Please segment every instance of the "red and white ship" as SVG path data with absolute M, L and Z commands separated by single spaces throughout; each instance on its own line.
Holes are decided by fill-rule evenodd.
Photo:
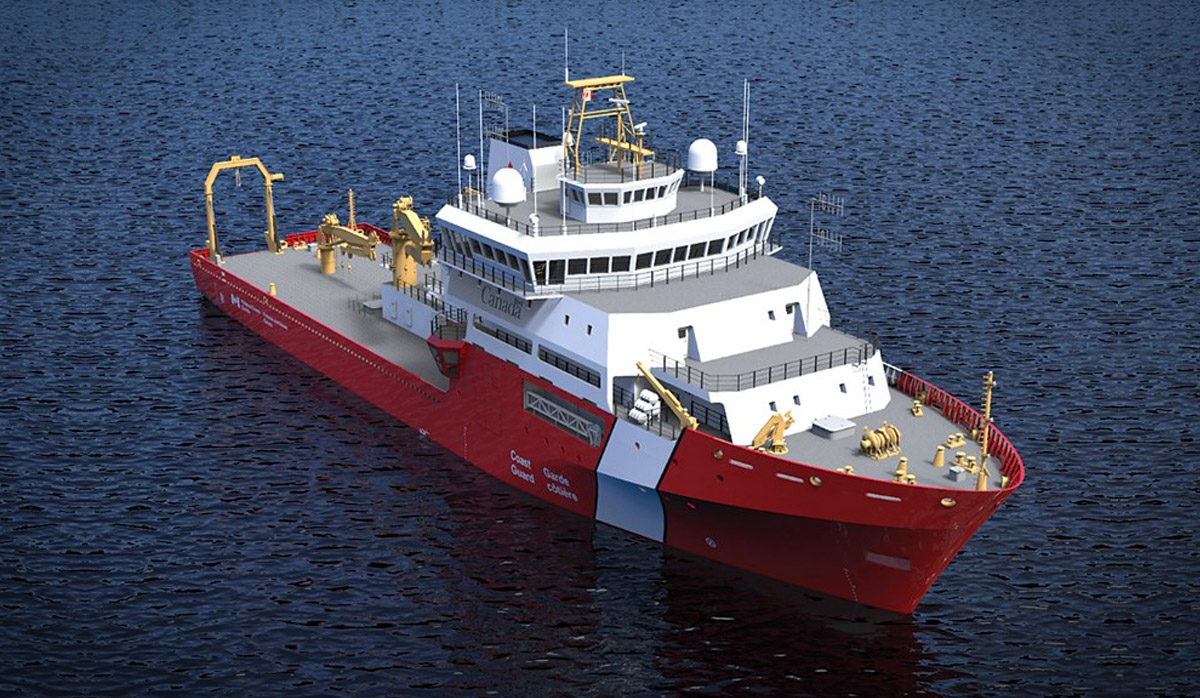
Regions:
M 272 175 L 256 157 L 216 163 L 206 181 L 209 245 L 190 254 L 196 284 L 211 301 L 258 334 L 458 455 L 520 490 L 580 514 L 729 565 L 871 606 L 909 613 L 968 538 L 1023 481 L 1024 467 L 1015 449 L 986 416 L 922 379 L 884 363 L 877 342 L 834 329 L 816 272 L 778 259 L 777 204 L 748 184 L 745 139 L 736 146 L 740 169 L 736 187 L 717 182 L 717 150 L 709 140 L 696 140 L 679 161 L 657 154 L 633 119 L 625 89 L 635 79 L 622 75 L 565 82 L 574 93 L 566 132 L 556 137 L 530 130 L 489 132 L 487 166 L 476 169 L 473 155 L 463 158 L 465 177 L 431 224 L 413 211 L 411 199 L 397 200 L 390 231 L 354 221 L 353 197 L 346 225 L 330 214 L 317 230 L 276 239 L 271 201 Z M 256 166 L 267 184 L 268 250 L 221 257 L 213 224 L 211 185 L 219 171 Z

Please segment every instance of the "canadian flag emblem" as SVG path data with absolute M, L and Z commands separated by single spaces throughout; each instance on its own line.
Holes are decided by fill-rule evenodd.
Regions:
M 593 97 L 593 90 L 589 88 L 590 89 L 584 89 L 583 94 L 583 99 L 585 102 L 592 101 Z

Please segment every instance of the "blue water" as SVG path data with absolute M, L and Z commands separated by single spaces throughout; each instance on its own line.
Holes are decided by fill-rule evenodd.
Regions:
M 1199 693 L 1196 432 L 1200 388 L 1196 263 L 1200 263 L 1200 6 L 1187 2 L 749 3 L 604 4 L 478 3 L 6 2 L 0 7 L 0 211 L 4 216 L 0 281 L 0 695 L 397 694 L 599 695 L 1183 695 Z M 887 358 L 971 399 L 985 369 L 997 370 L 997 422 L 1025 456 L 1029 479 L 954 561 L 911 617 L 883 617 L 686 557 L 520 496 L 295 362 L 207 305 L 193 288 L 185 252 L 203 244 L 202 180 L 210 164 L 238 152 L 286 174 L 275 195 L 281 232 L 313 229 L 325 212 L 344 212 L 344 189 L 355 188 L 360 218 L 386 224 L 390 201 L 407 193 L 428 216 L 454 185 L 454 83 L 463 85 L 465 122 L 473 139 L 477 88 L 506 94 L 513 124 L 526 126 L 535 97 L 542 129 L 556 129 L 563 104 L 561 27 L 571 26 L 574 76 L 618 72 L 623 51 L 636 113 L 666 152 L 704 135 L 719 143 L 727 166 L 739 128 L 741 79 L 752 79 L 751 172 L 779 204 L 789 259 L 804 261 L 808 197 L 823 190 L 846 196 L 846 216 L 820 222 L 847 237 L 842 253 L 818 249 L 815 261 L 836 319 L 879 331 Z M 261 183 L 224 176 L 217 186 L 219 227 L 230 251 L 257 249 L 262 233 Z

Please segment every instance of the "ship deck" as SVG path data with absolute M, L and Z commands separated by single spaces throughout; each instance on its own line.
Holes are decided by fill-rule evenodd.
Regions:
M 937 446 L 945 444 L 950 434 L 963 432 L 963 428 L 952 423 L 935 408 L 925 407 L 921 418 L 911 414 L 912 399 L 892 387 L 888 407 L 854 418 L 854 429 L 841 438 L 831 439 L 817 433 L 815 428 L 785 437 L 790 451 L 784 458 L 831 470 L 849 465 L 853 467 L 854 475 L 884 480 L 895 480 L 894 473 L 901 457 L 908 457 L 907 471 L 916 477 L 916 485 L 963 490 L 975 490 L 976 476 L 967 472 L 959 482 L 951 478 L 951 468 L 957 452 L 980 459 L 981 445 L 971 440 L 970 433 L 964 434 L 966 441 L 962 446 L 946 449 L 944 467 L 936 467 L 932 464 Z M 897 427 L 902 433 L 900 454 L 875 461 L 861 452 L 860 441 L 864 427 L 879 428 L 884 421 Z M 995 458 L 988 458 L 989 489 L 1001 488 L 1000 466 Z
M 341 268 L 333 275 L 322 274 L 314 252 L 290 248 L 278 255 L 265 251 L 226 256 L 222 268 L 265 292 L 273 282 L 276 287 L 276 296 L 282 301 L 443 391 L 449 388 L 449 379 L 440 373 L 425 340 L 383 319 L 379 308 L 371 308 L 364 304 L 380 298 L 382 285 L 391 279 L 390 271 L 378 263 L 363 259 L 354 260 L 348 269 Z

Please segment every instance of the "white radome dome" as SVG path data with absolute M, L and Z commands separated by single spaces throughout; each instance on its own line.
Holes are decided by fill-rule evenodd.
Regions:
M 514 205 L 525 201 L 527 194 L 522 176 L 518 171 L 511 167 L 506 167 L 496 171 L 491 180 L 491 198 L 498 204 L 506 206 Z
M 687 158 L 687 170 L 706 173 L 715 172 L 718 168 L 718 155 L 716 145 L 707 138 L 701 138 L 692 142 L 688 149 Z

